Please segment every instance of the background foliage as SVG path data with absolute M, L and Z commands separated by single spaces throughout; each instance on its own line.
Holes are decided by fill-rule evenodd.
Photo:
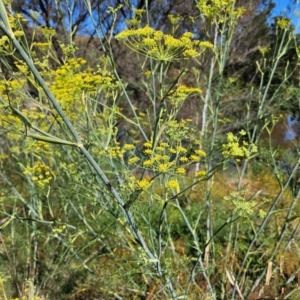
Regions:
M 0 294 L 3 299 L 188 299 L 298 299 L 299 291 L 299 151 L 298 136 L 299 88 L 299 38 L 289 19 L 279 16 L 269 21 L 274 4 L 270 1 L 217 0 L 181 1 L 21 1 L 0 1 L 0 51 L 1 67 L 0 90 L 0 205 Z

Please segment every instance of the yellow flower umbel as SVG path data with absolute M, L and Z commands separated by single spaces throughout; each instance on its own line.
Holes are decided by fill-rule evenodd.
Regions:
M 232 157 L 234 158 L 238 161 L 243 158 L 248 159 L 254 154 L 258 151 L 257 148 L 256 144 L 245 142 L 247 141 L 242 141 L 242 143 L 240 143 L 240 137 L 235 136 L 231 131 L 227 135 L 227 143 L 222 145 L 223 150 L 222 153 L 225 159 L 226 158 Z M 242 136 L 246 134 L 244 130 L 240 131 L 240 136 Z
M 208 173 L 204 170 L 200 170 L 196 172 L 195 177 L 197 178 L 202 178 L 203 177 Z
M 289 28 L 291 21 L 289 19 L 285 18 L 278 18 L 277 21 L 277 26 L 283 30 L 285 30 Z
M 184 85 L 182 85 L 170 92 L 169 102 L 170 102 L 172 106 L 176 107 L 182 103 L 184 102 L 184 101 L 187 97 L 199 94 L 203 93 L 202 92 L 202 90 L 198 88 L 188 87 Z
M 183 175 L 187 174 L 186 173 L 186 172 L 185 168 L 181 167 L 180 167 L 176 169 L 176 174 Z
M 241 8 L 234 9 L 235 0 L 209 0 L 211 1 L 203 0 L 198 0 L 196 5 L 202 15 L 203 15 L 210 19 L 215 18 L 216 18 L 221 22 L 225 22 L 228 18 L 230 15 L 236 19 L 237 19 L 242 16 L 245 11 L 245 9 L 240 7 Z
M 170 120 L 167 124 L 167 126 L 166 133 L 169 139 L 173 142 L 179 143 L 183 140 L 188 136 L 192 137 L 195 131 L 190 124 L 190 121 L 188 120 L 179 120 L 181 121 L 174 120 Z
M 165 173 L 174 172 L 176 167 L 176 162 L 174 161 L 170 161 L 170 160 L 172 153 L 168 151 L 170 147 L 168 143 L 164 142 L 160 143 L 155 149 L 154 152 L 152 148 L 152 143 L 148 142 L 147 142 L 143 144 L 145 148 L 143 152 L 149 158 L 145 160 L 144 160 L 142 164 L 143 168 L 151 169 L 152 170 L 161 173 Z M 185 172 L 186 171 L 181 168 L 178 172 L 177 174 L 184 174 Z
M 226 201 L 230 201 L 233 205 L 234 207 L 234 211 L 238 216 L 246 218 L 250 218 L 254 215 L 255 211 L 255 209 L 257 206 L 257 202 L 252 200 L 253 201 L 247 201 L 247 199 L 245 199 L 245 195 L 244 195 L 239 192 L 233 192 L 228 196 L 223 197 Z
M 178 194 L 180 190 L 179 183 L 177 180 L 171 180 L 167 182 L 167 187 L 170 189 L 175 190 Z
M 184 59 L 189 59 L 197 56 L 201 53 L 195 49 L 199 46 L 199 41 L 193 40 L 193 33 L 189 32 L 184 33 L 181 38 L 176 38 L 170 35 L 165 34 L 161 31 L 155 30 L 149 26 L 145 26 L 145 27 L 137 29 L 129 29 L 122 32 L 116 36 L 116 39 L 120 40 L 122 39 L 127 46 L 133 50 L 144 55 L 148 56 L 160 61 L 178 61 Z
M 30 175 L 32 180 L 37 183 L 38 186 L 42 188 L 46 185 L 48 185 L 50 182 L 53 176 L 52 175 L 50 167 L 46 165 L 41 162 L 37 162 L 31 167 L 27 166 L 23 173 L 25 175 Z
M 266 211 L 260 208 L 259 208 L 262 204 L 270 202 L 268 198 L 260 198 L 259 201 L 255 201 L 252 196 L 250 199 L 247 199 L 246 194 L 247 194 L 247 190 L 243 190 L 245 191 L 234 192 L 230 193 L 230 195 L 224 197 L 224 199 L 232 204 L 234 208 L 233 213 L 234 213 L 243 218 L 246 218 L 251 219 L 254 215 L 258 215 L 261 219 L 265 218 L 266 214 Z
M 175 25 L 179 23 L 183 18 L 183 17 L 179 15 L 175 15 L 171 14 L 167 16 L 169 17 L 168 18 L 173 26 L 174 25 Z
M 144 179 L 136 181 L 136 188 L 138 191 L 142 191 L 146 190 L 151 186 L 151 182 L 150 181 L 146 179 Z
M 26 152 L 29 153 L 35 153 L 40 155 L 42 154 L 50 157 L 51 153 L 50 152 L 50 144 L 42 141 L 38 141 L 34 140 L 28 142 L 28 146 L 26 148 Z
M 58 100 L 60 105 L 66 112 L 71 120 L 75 121 L 82 116 L 86 109 L 84 97 L 88 95 L 94 97 L 99 91 L 104 89 L 105 91 L 116 90 L 119 86 L 114 77 L 108 72 L 104 70 L 99 70 L 95 74 L 91 68 L 84 68 L 86 61 L 81 58 L 67 60 L 65 64 L 57 69 L 54 73 L 54 80 L 51 86 L 52 91 Z

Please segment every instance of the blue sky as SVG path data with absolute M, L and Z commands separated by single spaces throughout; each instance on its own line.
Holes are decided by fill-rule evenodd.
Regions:
M 293 24 L 297 27 L 298 31 L 300 30 L 300 5 L 299 0 L 295 1 L 291 0 L 272 0 L 274 1 L 276 5 L 273 15 L 275 16 L 280 14 L 281 15 L 286 15 L 288 18 L 292 19 Z

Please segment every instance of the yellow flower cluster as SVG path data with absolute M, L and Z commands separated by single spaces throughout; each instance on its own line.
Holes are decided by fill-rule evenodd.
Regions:
M 150 168 L 153 170 L 160 172 L 165 173 L 169 172 L 172 169 L 174 169 L 175 163 L 175 161 L 170 161 L 170 156 L 171 158 L 172 153 L 176 153 L 176 150 L 170 147 L 168 143 L 164 142 L 160 143 L 156 148 L 154 153 L 152 149 L 152 144 L 149 142 L 144 143 L 144 144 L 145 149 L 143 153 L 150 157 L 149 158 L 143 162 L 143 167 Z M 178 171 L 183 173 L 183 169 Z
M 132 144 L 124 144 L 123 147 L 124 150 L 134 150 L 135 148 L 136 147 Z
M 50 144 L 42 141 L 31 140 L 33 141 L 29 141 L 29 143 L 27 147 L 26 148 L 26 152 L 31 153 L 35 153 L 47 155 L 49 152 L 50 148 Z
M 134 12 L 134 18 L 130 19 L 131 20 L 126 20 L 126 23 L 129 28 L 130 26 L 130 28 L 139 26 L 141 22 L 141 19 L 142 15 L 147 11 L 143 9 L 136 9 Z
M 287 29 L 290 25 L 291 21 L 289 19 L 285 18 L 279 18 L 278 17 L 277 22 L 278 27 L 284 30 Z
M 41 27 L 40 29 L 42 34 L 49 40 L 50 39 L 56 34 L 56 32 L 54 28 L 46 27 Z
M 140 192 L 145 191 L 152 185 L 152 181 L 151 181 L 146 178 L 139 180 L 137 180 L 135 176 L 131 176 L 129 177 L 128 186 L 131 190 L 131 191 L 135 191 Z
M 265 57 L 266 53 L 268 53 L 269 52 L 271 48 L 266 46 L 267 47 L 262 47 L 258 46 L 258 50 L 259 50 L 263 57 Z
M 182 120 L 178 121 L 176 120 L 172 120 L 167 123 L 167 125 L 166 134 L 170 140 L 176 143 L 179 143 L 187 137 L 189 137 L 191 141 L 195 139 L 192 139 L 194 133 L 194 129 L 190 126 L 189 125 L 189 120 Z
M 0 38 L 0 53 L 7 54 L 13 51 L 12 49 L 13 49 L 11 45 L 11 43 L 8 37 L 4 35 Z
M 15 133 L 17 134 L 24 133 L 24 124 L 26 121 L 11 110 L 10 111 L 9 106 L 0 105 L 0 124 L 1 128 L 6 129 L 11 134 Z M 48 115 L 44 112 L 38 107 L 30 103 L 29 106 L 30 109 L 27 107 L 22 108 L 20 112 L 23 116 L 29 120 L 31 124 L 36 126 L 43 130 L 48 131 L 52 120 L 53 123 L 53 115 Z M 18 106 L 22 105 L 22 101 L 16 96 L 10 104 L 14 107 L 18 107 Z M 16 93 L 12 92 L 8 95 L 11 97 Z M 0 96 L 1 94 L 1 82 L 0 84 Z M 20 140 L 22 135 L 19 135 Z
M 74 59 L 70 59 L 67 63 L 59 68 L 55 72 L 54 81 L 52 84 L 51 89 L 55 96 L 58 100 L 63 110 L 65 110 L 71 120 L 76 120 L 79 116 L 79 112 L 85 112 L 84 105 L 81 100 L 83 88 L 88 87 L 88 84 L 85 80 L 82 73 L 80 72 L 80 68 L 86 63 L 85 60 Z
M 169 102 L 170 102 L 172 106 L 177 106 L 181 104 L 186 98 L 192 95 L 201 94 L 202 92 L 202 90 L 198 88 L 194 88 L 185 86 L 186 85 L 182 85 L 170 92 Z
M 156 30 L 148 26 L 144 26 L 146 27 L 135 29 L 129 29 L 125 30 L 116 36 L 116 39 L 120 40 L 124 40 L 125 44 L 130 48 L 137 52 L 150 57 L 157 60 L 162 61 L 177 61 L 185 58 L 189 59 L 197 56 L 201 53 L 195 49 L 200 45 L 200 42 L 193 40 L 193 33 L 189 32 L 185 32 L 181 38 L 176 38 L 168 34 L 164 34 L 162 31 Z
M 162 156 L 162 161 L 159 161 L 157 167 L 157 169 L 159 172 L 166 173 L 176 164 L 173 162 L 164 162 L 164 160 Z
M 204 170 L 200 170 L 196 172 L 195 177 L 199 178 L 203 177 L 208 173 Z
M 22 23 L 27 22 L 27 18 L 26 20 L 22 15 L 18 13 L 19 14 L 11 15 L 8 18 L 9 24 L 12 30 L 14 35 L 16 38 L 21 37 L 25 35 L 22 27 Z M 7 54 L 12 54 L 15 50 L 11 42 L 8 37 L 3 35 L 0 39 L 0 53 Z
M 256 212 L 256 207 L 257 209 L 258 204 L 256 201 L 252 200 L 250 201 L 245 198 L 245 191 L 243 195 L 241 192 L 234 192 L 229 195 L 230 196 L 225 196 L 224 199 L 231 202 L 233 204 L 234 208 L 234 213 L 241 217 L 248 218 L 252 217 Z M 259 216 L 262 218 L 264 218 L 266 214 L 265 211 L 261 210 L 258 210 Z
M 157 171 L 163 173 L 167 173 L 174 170 L 176 174 L 181 175 L 185 175 L 187 170 L 183 167 L 192 163 L 201 161 L 206 155 L 203 150 L 195 150 L 193 155 L 189 157 L 185 156 L 188 150 L 180 145 L 176 147 L 172 147 L 167 143 L 163 142 L 156 146 L 155 151 L 152 150 L 152 143 L 148 142 L 144 144 L 145 149 L 143 153 L 150 157 L 143 162 L 143 167 L 153 169 L 151 170 Z M 183 164 L 178 166 L 178 162 Z M 173 160 L 170 159 L 173 154 Z
M 226 14 L 230 15 L 237 19 L 243 15 L 246 9 L 242 8 L 233 9 L 235 1 L 236 0 L 209 0 L 211 1 L 205 0 L 198 0 L 196 5 L 199 10 L 201 14 L 211 19 L 216 17 L 218 20 L 223 22 L 226 21 Z
M 53 45 L 49 42 L 36 42 L 35 41 L 34 46 L 42 50 L 46 50 L 52 46 Z
M 171 14 L 167 16 L 169 17 L 168 18 L 173 26 L 174 25 L 175 25 L 179 23 L 183 18 L 183 17 L 179 15 L 175 15 Z
M 199 162 L 202 158 L 206 157 L 206 153 L 201 149 L 196 149 L 198 150 L 194 150 L 195 154 L 191 155 L 189 159 L 191 160 L 189 161 L 195 162 Z
M 44 186 L 49 184 L 53 176 L 52 175 L 51 170 L 49 166 L 47 166 L 41 162 L 35 162 L 33 166 L 34 167 L 31 167 L 27 166 L 24 171 L 23 174 L 26 175 L 30 175 L 32 180 L 36 182 L 38 186 L 43 188 Z
M 183 175 L 187 174 L 186 173 L 186 169 L 182 167 L 180 167 L 176 169 L 176 174 Z
M 38 127 L 43 130 L 48 131 L 51 123 L 54 119 L 50 120 L 54 116 L 45 114 L 38 105 L 32 102 L 24 102 L 26 101 L 24 89 L 25 89 L 25 80 L 23 75 L 23 79 L 18 79 L 8 80 L 2 79 L 0 82 L 0 95 L 3 104 L 0 104 L 0 126 L 5 133 L 7 138 L 16 142 L 10 149 L 12 152 L 16 153 L 20 151 L 21 144 L 23 144 L 23 135 L 27 133 L 30 128 L 29 121 L 30 124 Z M 22 64 L 17 64 L 19 70 L 22 69 Z M 16 72 L 18 76 L 22 76 L 20 72 Z M 24 67 L 23 71 L 27 72 Z M 25 150 L 22 147 L 22 152 Z
M 179 183 L 177 180 L 170 180 L 169 182 L 168 180 L 167 186 L 168 188 L 176 190 L 178 192 L 180 190 Z
M 23 78 L 17 78 L 19 79 L 14 79 L 8 80 L 2 79 L 0 82 L 0 94 L 1 98 L 2 98 L 8 102 L 9 99 L 11 106 L 16 106 L 20 104 L 24 88 L 26 84 L 26 80 Z
M 124 144 L 122 147 L 119 142 L 115 141 L 113 144 L 109 145 L 104 149 L 97 149 L 94 153 L 97 155 L 105 156 L 105 157 L 109 156 L 111 158 L 115 158 L 119 160 L 123 161 L 125 153 L 127 152 L 130 157 L 128 160 L 128 164 L 130 165 L 134 165 L 136 163 L 141 159 L 135 155 L 135 146 L 132 144 Z
M 227 143 L 222 145 L 223 150 L 222 153 L 225 158 L 232 157 L 234 157 L 238 161 L 243 158 L 248 159 L 251 155 L 255 154 L 258 150 L 256 145 L 252 143 L 249 144 L 248 142 L 244 141 L 243 140 L 241 144 L 240 141 L 240 137 L 235 136 L 231 131 L 227 135 Z M 240 132 L 240 136 L 242 136 L 246 134 L 243 130 Z
M 136 184 L 136 189 L 139 190 L 144 190 L 148 189 L 151 185 L 151 182 L 150 181 L 146 179 L 144 179 L 136 181 L 135 186 Z
M 195 153 L 200 157 L 206 157 L 206 155 L 205 151 L 201 149 L 197 149 L 196 151 L 195 149 Z
M 68 60 L 65 64 L 56 70 L 54 74 L 54 81 L 51 86 L 51 89 L 62 107 L 67 113 L 71 120 L 76 120 L 85 109 L 85 104 L 82 98 L 83 93 L 96 94 L 99 89 L 113 89 L 117 88 L 118 84 L 113 76 L 107 72 L 102 71 L 105 74 L 100 74 L 100 70 L 96 75 L 91 69 L 83 69 L 86 62 L 83 58 L 72 59 Z
M 175 140 L 170 136 L 171 143 L 166 141 L 163 141 L 154 146 L 150 141 L 143 143 L 144 148 L 143 150 L 144 158 L 137 154 L 136 145 L 129 143 L 122 145 L 116 141 L 104 149 L 93 147 L 96 151 L 95 154 L 103 156 L 114 158 L 120 161 L 124 161 L 130 169 L 136 167 L 150 170 L 157 173 L 182 175 L 186 175 L 186 166 L 201 161 L 207 155 L 204 151 L 200 149 L 193 151 L 193 155 L 187 155 L 188 149 L 182 146 L 180 139 Z M 173 130 L 177 132 L 179 127 L 184 131 L 182 127 L 177 125 L 181 124 L 183 126 L 188 122 L 183 120 L 179 122 L 175 121 Z M 135 188 L 141 189 L 144 182 L 140 182 Z M 185 134 L 184 138 L 186 138 L 187 131 Z M 133 188 L 132 184 L 130 188 Z
M 64 223 L 63 225 L 54 227 L 53 230 L 53 232 L 57 234 L 62 234 L 60 233 L 64 232 L 67 227 Z
M 128 164 L 131 165 L 135 164 L 136 163 L 140 160 L 140 158 L 136 156 L 133 157 L 132 157 L 128 160 Z
M 12 29 L 14 34 L 16 37 L 20 37 L 25 35 L 23 31 L 22 24 L 20 23 L 24 23 L 28 21 L 27 19 L 23 17 L 20 13 L 19 13 L 15 15 L 11 15 L 8 17 L 10 25 Z
M 201 41 L 199 45 L 200 45 L 201 48 L 205 48 L 212 49 L 214 46 L 211 42 L 207 41 Z
M 109 146 L 107 149 L 106 153 L 107 153 L 113 158 L 118 158 L 122 160 L 124 156 L 124 154 L 126 151 L 123 147 L 123 150 L 120 145 L 120 143 L 116 142 L 114 146 Z
M 16 116 L 11 113 L 7 112 L 4 107 L 1 107 L 0 112 L 0 125 L 2 129 L 7 129 L 12 132 L 17 132 L 23 129 L 23 125 L 21 120 Z

